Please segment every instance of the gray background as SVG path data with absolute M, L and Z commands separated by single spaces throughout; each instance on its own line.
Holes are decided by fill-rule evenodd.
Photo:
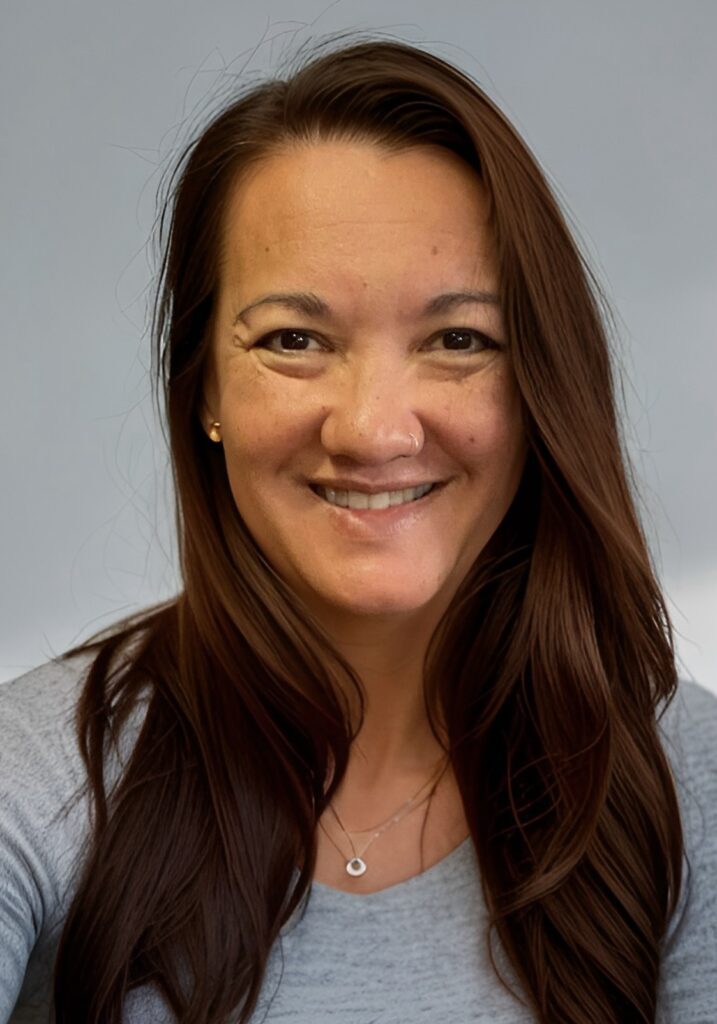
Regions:
M 627 434 L 640 485 L 641 512 L 678 634 L 681 671 L 717 693 L 717 603 L 715 347 L 717 92 L 717 2 L 518 0 L 317 2 L 306 0 L 240 7 L 236 1 L 197 3 L 4 0 L 0 12 L 1 180 L 0 196 L 2 356 L 0 382 L 1 479 L 0 680 L 7 680 L 128 612 L 174 592 L 178 585 L 165 450 L 150 401 L 147 303 L 152 277 L 150 238 L 158 176 L 231 75 L 254 76 L 274 67 L 286 48 L 343 29 L 378 30 L 429 48 L 475 76 L 505 111 L 542 162 L 606 288 L 618 318 Z

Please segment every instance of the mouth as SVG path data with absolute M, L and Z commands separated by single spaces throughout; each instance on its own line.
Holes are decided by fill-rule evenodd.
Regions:
M 309 484 L 309 487 L 322 501 L 340 511 L 357 513 L 363 516 L 368 515 L 373 516 L 398 512 L 425 502 L 434 494 L 446 486 L 447 481 L 437 481 L 430 485 L 403 491 L 387 492 L 377 495 L 371 495 L 345 491 L 329 491 L 321 485 Z

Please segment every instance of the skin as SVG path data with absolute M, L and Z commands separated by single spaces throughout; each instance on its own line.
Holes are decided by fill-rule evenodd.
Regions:
M 225 218 L 218 303 L 205 382 L 203 426 L 218 419 L 233 499 L 248 528 L 273 565 L 307 603 L 361 677 L 368 695 L 365 723 L 353 750 L 345 782 L 334 802 L 348 828 L 368 827 L 394 812 L 428 776 L 440 753 L 423 710 L 421 667 L 427 641 L 463 578 L 504 516 L 518 487 L 527 452 L 518 391 L 506 348 L 486 347 L 484 336 L 503 343 L 504 329 L 498 302 L 470 303 L 425 319 L 420 312 L 428 299 L 442 292 L 475 289 L 495 293 L 498 288 L 485 189 L 476 173 L 455 155 L 431 145 L 391 154 L 371 143 L 334 141 L 295 146 L 270 157 L 231 191 Z M 306 479 L 356 475 L 382 484 L 397 477 L 451 482 L 406 529 L 370 534 L 338 526 L 333 509 L 310 491 Z M 334 310 L 329 318 L 300 314 L 277 305 L 262 305 L 237 321 L 238 312 L 264 294 L 279 291 L 315 292 Z M 299 331 L 300 352 L 291 351 L 285 334 L 256 344 L 276 331 Z M 462 351 L 452 351 L 445 332 L 459 330 Z M 411 456 L 410 432 L 419 439 L 419 451 Z

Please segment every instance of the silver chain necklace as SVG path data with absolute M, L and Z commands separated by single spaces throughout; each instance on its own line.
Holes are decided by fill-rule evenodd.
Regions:
M 416 802 L 418 797 L 426 787 L 432 783 L 437 782 L 445 770 L 445 766 L 442 771 L 434 773 L 406 803 L 380 827 L 374 826 L 375 830 L 370 838 L 360 851 L 357 851 L 350 834 L 344 826 L 332 803 L 328 804 L 331 811 L 348 840 L 352 850 L 353 856 L 346 861 L 345 870 L 351 877 L 359 877 L 366 872 L 367 866 L 363 857 L 370 846 L 377 838 L 394 825 L 401 821 L 405 816 L 425 803 L 432 794 L 427 794 L 420 802 Z M 322 824 L 324 832 L 341 855 L 345 856 L 326 830 Z M 442 758 L 441 765 L 448 764 Z M 367 829 L 361 832 L 371 831 Z

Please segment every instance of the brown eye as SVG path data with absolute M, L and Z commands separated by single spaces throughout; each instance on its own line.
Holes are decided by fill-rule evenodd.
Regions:
M 496 349 L 500 347 L 497 342 L 480 332 L 473 329 L 451 329 L 440 333 L 436 339 L 447 339 L 446 351 L 451 351 L 470 354 L 488 349 Z
M 305 347 L 307 341 L 316 340 L 310 333 L 299 330 L 284 329 L 269 333 L 258 340 L 252 347 L 261 347 L 280 354 L 294 352 L 302 353 L 310 350 Z M 274 340 L 280 342 L 279 347 L 271 346 Z

